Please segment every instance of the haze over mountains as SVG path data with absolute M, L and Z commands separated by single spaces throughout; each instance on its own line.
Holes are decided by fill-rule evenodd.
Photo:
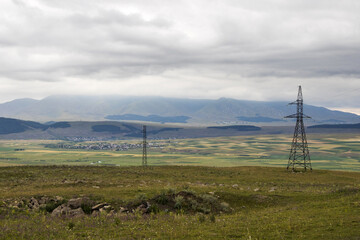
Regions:
M 165 123 L 174 123 L 194 125 L 239 124 L 255 124 L 288 125 L 291 121 L 282 117 L 295 113 L 296 111 L 295 106 L 287 106 L 287 102 L 269 102 L 238 100 L 227 98 L 221 98 L 216 100 L 200 99 L 182 99 L 158 97 L 139 97 L 109 96 L 72 96 L 58 95 L 47 97 L 41 100 L 27 99 L 17 99 L 6 103 L 0 104 L 0 116 L 28 120 L 44 122 L 51 121 L 77 121 L 81 120 L 92 121 L 117 120 L 128 121 L 147 121 Z M 360 116 L 355 114 L 329 110 L 323 107 L 304 105 L 304 112 L 313 118 L 308 121 L 308 125 L 322 123 L 356 123 L 360 122 Z

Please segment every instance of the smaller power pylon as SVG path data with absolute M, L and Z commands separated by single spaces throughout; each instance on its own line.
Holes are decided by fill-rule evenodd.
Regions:
M 142 130 L 143 136 L 143 149 L 142 162 L 142 166 L 146 167 L 147 165 L 147 140 L 146 125 L 143 125 L 143 132 Z
M 284 117 L 287 118 L 296 118 L 296 124 L 289 157 L 288 162 L 287 169 L 291 168 L 293 172 L 297 170 L 295 169 L 298 167 L 304 168 L 305 172 L 308 169 L 312 170 L 311 162 L 308 147 L 303 120 L 303 118 L 311 118 L 303 113 L 303 99 L 301 86 L 299 86 L 298 91 L 298 95 L 297 100 L 288 105 L 297 105 L 297 113 Z

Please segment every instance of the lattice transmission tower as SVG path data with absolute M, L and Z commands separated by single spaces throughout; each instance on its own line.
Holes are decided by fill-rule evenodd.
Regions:
M 284 117 L 287 118 L 296 118 L 296 124 L 289 157 L 288 162 L 287 168 L 289 171 L 290 167 L 294 172 L 298 168 L 302 168 L 306 171 L 308 169 L 312 170 L 311 162 L 308 147 L 303 119 L 306 118 L 311 118 L 303 113 L 303 102 L 302 89 L 299 85 L 298 91 L 298 95 L 297 100 L 288 105 L 297 105 L 297 113 Z
M 143 126 L 143 132 L 142 130 L 143 136 L 143 149 L 142 162 L 142 166 L 146 167 L 147 165 L 147 140 L 146 125 Z

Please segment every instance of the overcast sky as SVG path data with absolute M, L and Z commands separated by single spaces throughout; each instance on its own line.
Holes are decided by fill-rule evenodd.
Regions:
M 233 0 L 130 0 L 0 0 L 0 102 L 29 97 L 38 99 L 55 94 L 86 94 L 153 95 L 171 97 L 207 98 L 215 99 L 222 97 L 252 100 L 270 100 L 293 101 L 296 97 L 298 84 L 302 84 L 305 103 L 360 113 L 360 0 L 307 0 L 255 0 L 251 1 Z

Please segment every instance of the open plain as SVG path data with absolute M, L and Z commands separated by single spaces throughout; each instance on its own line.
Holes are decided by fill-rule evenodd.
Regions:
M 314 171 L 293 173 L 286 171 L 287 158 L 291 137 L 283 135 L 271 135 L 159 140 L 149 140 L 148 168 L 141 167 L 141 147 L 124 150 L 130 146 L 137 146 L 139 140 L 96 142 L 74 142 L 43 140 L 1 140 L 0 145 L 0 239 L 229 239 L 360 239 L 360 138 L 357 134 L 330 135 L 309 134 L 309 145 Z M 74 201 L 81 201 L 76 209 L 70 209 Z

